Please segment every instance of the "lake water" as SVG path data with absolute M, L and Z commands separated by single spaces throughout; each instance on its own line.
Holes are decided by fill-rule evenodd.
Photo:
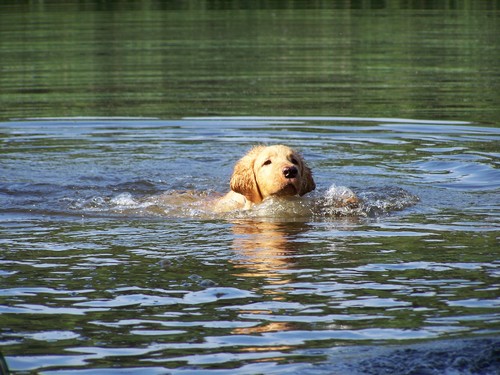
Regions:
M 157 2 L 47 2 L 2 2 L 0 10 L 0 351 L 14 373 L 291 374 L 453 374 L 496 374 L 499 368 L 500 278 L 500 94 L 500 2 L 410 2 L 222 2 L 215 1 Z M 251 147 L 257 143 L 290 145 L 300 151 L 314 172 L 317 190 L 294 201 L 270 201 L 252 211 L 214 214 L 203 205 L 226 190 L 234 163 Z M 339 212 L 329 204 L 345 186 L 356 192 L 365 201 L 360 209 Z M 320 201 L 321 210 L 308 210 Z

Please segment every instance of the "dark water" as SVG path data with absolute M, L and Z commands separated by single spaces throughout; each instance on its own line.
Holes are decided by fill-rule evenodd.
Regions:
M 499 367 L 499 305 L 500 151 L 498 36 L 499 2 L 257 2 L 80 2 L 3 2 L 0 6 L 0 237 L 0 350 L 14 373 L 99 373 L 250 374 L 263 373 L 346 374 L 497 374 Z M 247 213 L 213 214 L 201 204 L 227 190 L 233 164 L 255 143 L 284 143 L 300 150 L 314 172 L 317 191 L 293 202 L 269 202 Z M 358 210 L 338 213 L 327 204 L 348 186 L 366 202 Z M 308 210 L 320 201 L 322 210 Z
M 282 116 L 303 115 L 387 117 L 489 121 L 500 118 L 499 70 L 500 42 L 499 1 L 269 1 L 64 1 L 4 1 L 0 4 L 0 104 L 0 118 L 84 116 L 153 116 L 167 119 L 187 116 L 240 115 Z
M 462 123 L 327 118 L 251 119 L 222 118 L 173 120 L 51 120 L 2 123 L 3 143 L 1 198 L 1 287 L 2 348 L 12 369 L 59 373 L 63 370 L 106 369 L 111 372 L 120 370 L 185 373 L 207 370 L 238 369 L 243 373 L 310 371 L 318 374 L 349 366 L 351 372 L 381 364 L 379 350 L 448 339 L 433 367 L 436 371 L 475 367 L 488 374 L 496 365 L 494 343 L 477 342 L 478 353 L 455 349 L 458 340 L 498 338 L 499 212 L 498 128 Z M 298 206 L 270 204 L 246 214 L 206 215 L 198 206 L 205 196 L 226 190 L 233 163 L 256 141 L 285 142 L 299 148 L 312 167 L 318 187 L 311 200 L 327 199 L 333 187 L 350 186 L 378 209 L 370 215 L 295 215 Z M 427 350 L 412 349 L 398 355 L 382 352 L 388 358 L 399 358 L 395 364 L 414 369 L 417 363 L 429 363 Z M 193 190 L 197 200 L 156 201 L 156 197 Z M 455 359 L 465 357 L 482 358 L 468 366 Z M 336 352 L 335 348 L 359 348 L 360 352 Z M 400 194 L 400 188 L 421 198 Z M 393 206 L 395 196 L 404 206 Z

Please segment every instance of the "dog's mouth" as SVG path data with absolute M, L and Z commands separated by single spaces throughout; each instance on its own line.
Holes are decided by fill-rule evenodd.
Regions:
M 293 196 L 297 195 L 299 191 L 296 185 L 296 183 L 295 179 L 291 179 L 291 181 L 287 182 L 280 190 L 273 194 L 273 196 L 279 196 L 277 197 L 288 196 Z

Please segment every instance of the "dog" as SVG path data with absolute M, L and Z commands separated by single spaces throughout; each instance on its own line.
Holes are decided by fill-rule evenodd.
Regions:
M 291 148 L 283 145 L 273 145 L 271 146 L 255 146 L 243 157 L 236 164 L 230 182 L 230 191 L 215 203 L 215 211 L 222 212 L 240 209 L 247 210 L 261 203 L 269 197 L 283 197 L 302 196 L 314 190 L 316 186 L 310 169 L 300 154 Z
M 117 210 L 124 213 L 145 212 L 156 215 L 182 216 L 186 215 L 198 215 L 210 217 L 214 214 L 228 213 L 233 211 L 250 210 L 267 200 L 274 209 L 279 208 L 274 213 L 289 215 L 287 209 L 291 209 L 290 213 L 294 215 L 328 214 L 337 216 L 353 214 L 355 209 L 359 208 L 362 202 L 352 190 L 344 187 L 332 187 L 323 196 L 305 200 L 295 199 L 315 190 L 316 186 L 312 172 L 301 155 L 290 147 L 282 145 L 255 146 L 235 164 L 230 181 L 230 191 L 224 195 L 197 191 L 171 191 L 137 200 L 127 196 L 124 203 L 116 199 Z M 256 214 L 269 213 L 267 205 L 262 205 L 262 211 L 254 210 Z

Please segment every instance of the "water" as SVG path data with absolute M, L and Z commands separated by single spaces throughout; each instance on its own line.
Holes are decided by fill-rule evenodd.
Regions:
M 2 123 L 3 143 L 1 201 L 2 348 L 11 367 L 20 371 L 43 370 L 48 373 L 112 367 L 184 373 L 201 369 L 237 368 L 246 373 L 261 372 L 264 361 L 269 371 L 286 372 L 307 368 L 319 372 L 313 363 L 328 363 L 329 348 L 373 345 L 404 344 L 440 339 L 465 339 L 498 336 L 498 284 L 499 174 L 494 150 L 500 137 L 499 128 L 474 125 L 406 120 L 338 118 L 209 118 L 173 120 L 51 120 Z M 287 142 L 300 149 L 313 170 L 318 190 L 297 202 L 271 202 L 249 213 L 209 214 L 198 205 L 212 195 L 226 191 L 233 163 L 256 141 Z M 306 202 L 325 199 L 341 186 L 350 186 L 373 207 L 369 215 L 294 214 Z M 396 197 L 402 205 L 391 204 Z
M 500 223 L 498 17 L 499 2 L 436 2 L 432 4 L 387 4 L 380 2 L 297 2 L 230 5 L 224 2 L 85 2 L 1 3 L 0 8 L 0 153 L 0 352 L 15 373 L 133 373 L 216 374 L 295 373 L 318 374 L 443 373 L 492 374 L 498 371 L 500 305 L 498 236 Z M 313 170 L 317 190 L 298 200 L 267 202 L 250 212 L 213 213 L 208 202 L 227 191 L 233 164 L 255 143 L 284 143 L 299 150 Z M 339 211 L 331 205 L 348 188 L 363 199 L 362 206 Z
M 378 1 L 326 1 L 248 2 L 200 1 L 164 2 L 152 0 L 133 3 L 125 1 L 101 2 L 93 0 L 56 2 L 49 1 L 26 4 L 5 0 L 0 6 L 1 69 L 0 80 L 0 118 L 103 116 L 159 117 L 166 119 L 190 116 L 305 116 L 350 116 L 460 120 L 492 122 L 498 120 L 500 75 L 498 67 L 500 52 L 499 1 L 466 1 L 406 2 L 396 5 Z

